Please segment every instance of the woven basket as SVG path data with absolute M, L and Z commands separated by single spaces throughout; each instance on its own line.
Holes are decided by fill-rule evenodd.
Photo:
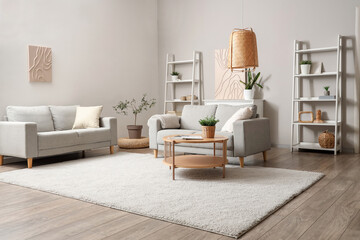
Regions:
M 318 139 L 319 143 L 322 148 L 334 148 L 335 142 L 335 138 L 334 134 L 331 133 L 327 130 L 325 131 L 319 135 Z
M 202 137 L 205 138 L 214 138 L 215 134 L 215 126 L 202 126 Z
M 228 68 L 232 69 L 241 68 L 253 68 L 258 67 L 258 58 L 257 47 L 256 36 L 252 29 L 248 30 L 244 29 L 234 29 L 230 36 L 229 48 L 228 61 Z

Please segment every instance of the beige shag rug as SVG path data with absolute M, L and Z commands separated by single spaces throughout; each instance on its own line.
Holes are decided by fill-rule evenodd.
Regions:
M 0 174 L 0 181 L 44 191 L 146 216 L 237 238 L 279 208 L 308 188 L 321 178 L 324 174 L 319 173 L 260 167 L 248 167 L 242 168 L 229 164 L 226 169 L 226 178 L 222 179 L 222 169 L 176 169 L 176 180 L 172 181 L 172 172 L 163 164 L 161 158 L 156 159 L 151 155 L 119 152 L 115 154 L 98 157 L 88 158 L 25 169 L 6 172 Z

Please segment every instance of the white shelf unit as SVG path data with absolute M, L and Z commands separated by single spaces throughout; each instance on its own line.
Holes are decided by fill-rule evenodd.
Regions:
M 167 54 L 166 61 L 166 70 L 165 85 L 165 89 L 164 113 L 166 113 L 170 104 L 172 105 L 172 109 L 176 110 L 176 103 L 186 104 L 190 104 L 192 105 L 196 104 L 200 105 L 202 103 L 201 84 L 203 75 L 202 70 L 203 72 L 202 65 L 202 53 L 198 51 L 193 51 L 193 59 L 189 60 L 175 60 L 175 54 Z M 187 64 L 192 67 L 191 79 L 187 79 L 175 81 L 171 81 L 171 72 L 175 71 L 176 65 L 180 64 Z M 176 85 L 185 85 L 189 85 L 189 95 L 195 96 L 195 88 L 196 90 L 198 99 L 194 99 L 194 97 L 190 100 L 184 100 L 176 99 L 175 88 Z
M 342 152 L 342 113 L 341 109 L 342 79 L 341 68 L 342 70 L 342 37 L 338 34 L 337 46 L 331 47 L 308 49 L 299 49 L 303 42 L 296 40 L 294 42 L 293 76 L 292 89 L 292 104 L 291 127 L 291 143 L 290 147 L 292 152 L 295 149 L 305 149 L 316 150 L 333 151 L 336 156 L 338 151 Z M 336 72 L 326 72 L 319 74 L 300 74 L 300 62 L 304 54 L 320 53 L 323 52 L 336 52 Z M 296 120 L 299 111 L 302 111 L 302 103 L 306 102 L 316 104 L 316 102 L 332 102 L 334 105 L 335 119 L 324 121 L 324 123 L 301 123 Z M 319 99 L 315 97 L 303 98 L 300 95 L 300 82 L 305 78 L 315 81 L 323 77 L 334 78 L 328 80 L 331 81 L 335 80 L 335 99 Z M 329 127 L 333 130 L 335 137 L 335 144 L 334 148 L 323 148 L 316 142 L 305 142 L 300 139 L 300 132 L 304 126 L 314 126 L 318 127 L 325 126 Z

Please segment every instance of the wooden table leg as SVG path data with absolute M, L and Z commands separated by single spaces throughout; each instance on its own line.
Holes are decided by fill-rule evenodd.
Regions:
M 172 164 L 173 178 L 174 181 L 175 179 L 175 145 L 173 141 L 172 144 L 172 160 L 173 158 Z
M 225 168 L 227 157 L 227 140 L 226 140 L 224 141 L 223 142 L 223 178 L 225 178 Z
M 216 145 L 215 144 L 217 143 L 213 143 L 213 155 L 216 156 Z

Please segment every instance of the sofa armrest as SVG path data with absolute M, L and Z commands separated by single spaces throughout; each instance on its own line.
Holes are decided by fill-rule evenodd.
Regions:
M 111 137 L 111 146 L 116 145 L 117 145 L 117 118 L 113 117 L 103 117 L 101 118 L 100 119 L 100 127 L 108 128 L 110 129 Z
M 30 158 L 37 157 L 38 153 L 37 125 L 36 123 L 28 122 L 14 122 L 0 121 L 0 155 L 12 156 L 16 157 L 25 158 Z
M 148 120 L 149 134 L 149 148 L 152 149 L 156 149 L 158 148 L 157 139 L 157 133 L 162 129 L 161 124 L 161 123 L 160 119 L 156 118 L 151 118 Z
M 234 156 L 243 157 L 247 156 L 268 150 L 271 148 L 270 131 L 270 122 L 268 118 L 257 118 L 255 119 L 241 120 L 234 122 Z

